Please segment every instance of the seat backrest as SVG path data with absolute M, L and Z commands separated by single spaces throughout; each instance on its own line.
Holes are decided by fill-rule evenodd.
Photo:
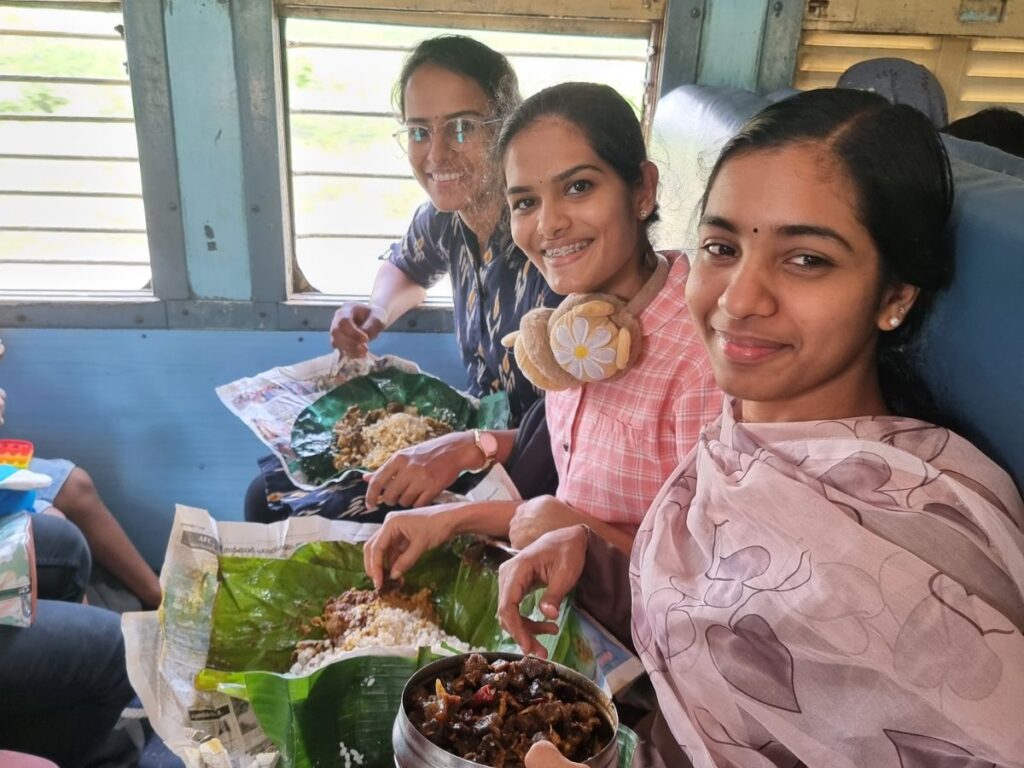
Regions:
M 942 410 L 950 414 L 966 436 L 1009 471 L 1019 487 L 1024 487 L 1024 235 L 1024 179 L 1006 173 L 1015 168 L 1012 156 L 997 157 L 967 142 L 946 137 L 953 163 L 956 197 L 954 216 L 957 273 L 951 288 L 940 297 L 920 337 L 920 372 Z M 745 91 L 684 85 L 662 98 L 655 113 L 651 157 L 659 164 L 662 180 L 659 195 L 663 219 L 654 238 L 657 247 L 691 247 L 696 243 L 694 214 L 709 172 L 721 148 L 746 119 L 768 103 L 767 99 Z M 1004 169 L 1000 173 L 963 160 L 971 156 Z
M 949 290 L 939 298 L 923 332 L 922 374 L 942 409 L 960 423 L 965 436 L 1011 472 L 1019 488 L 1024 488 L 1024 274 L 1024 180 L 954 160 L 956 275 Z
M 653 122 L 649 154 L 661 171 L 658 198 L 661 221 L 652 232 L 652 243 L 659 249 L 690 249 L 695 245 L 696 225 L 695 212 L 707 179 L 718 153 L 727 141 L 749 117 L 769 103 L 765 98 L 744 90 L 684 84 L 659 99 Z
M 884 97 L 892 103 L 909 105 L 926 115 L 936 128 L 943 128 L 948 122 L 947 100 L 942 87 L 935 75 L 922 65 L 905 59 L 885 57 L 857 62 L 840 75 L 836 87 L 871 91 Z
M 953 136 L 943 135 L 943 139 L 950 157 L 983 168 L 1018 178 L 1024 180 L 1024 159 L 994 147 L 979 142 L 962 139 Z

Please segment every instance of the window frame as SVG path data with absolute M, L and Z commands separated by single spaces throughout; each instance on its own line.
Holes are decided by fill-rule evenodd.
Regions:
M 123 18 L 135 119 L 153 292 L 89 293 L 56 296 L 35 292 L 0 292 L 0 327 L 77 328 L 208 329 L 307 331 L 327 329 L 339 304 L 350 296 L 294 291 L 295 262 L 287 146 L 287 118 L 282 26 L 287 16 L 410 23 L 437 26 L 436 10 L 448 14 L 447 21 L 462 21 L 467 27 L 519 31 L 618 33 L 643 29 L 652 46 L 644 106 L 645 124 L 652 116 L 664 65 L 665 9 L 680 0 L 637 0 L 626 9 L 595 0 L 537 0 L 500 0 L 484 13 L 473 0 L 431 0 L 429 7 L 412 0 L 335 0 L 277 2 L 270 0 L 220 5 L 229 16 L 235 68 L 243 173 L 242 187 L 249 249 L 248 270 L 252 293 L 249 300 L 226 300 L 196 297 L 190 283 L 173 110 L 163 3 L 97 0 L 4 0 L 4 5 L 89 10 L 120 10 Z M 408 312 L 388 330 L 449 333 L 455 329 L 451 303 L 436 299 Z
M 119 11 L 123 19 L 138 150 L 149 260 L 152 277 L 152 291 L 115 291 L 50 294 L 37 291 L 5 291 L 0 294 L 0 327 L 65 327 L 88 328 L 137 327 L 150 328 L 166 326 L 165 302 L 188 298 L 188 289 L 176 159 L 174 150 L 162 10 L 158 4 L 131 2 L 125 4 L 103 0 L 76 0 L 72 2 L 55 2 L 51 0 L 5 1 L 4 6 L 93 11 Z
M 648 40 L 649 54 L 642 108 L 644 133 L 648 134 L 658 93 L 660 65 L 663 47 L 663 19 L 659 4 L 637 0 L 630 9 L 610 8 L 608 3 L 591 0 L 560 0 L 555 9 L 551 10 L 549 0 L 506 0 L 491 6 L 518 7 L 520 12 L 483 11 L 471 0 L 432 0 L 428 3 L 395 2 L 391 0 L 365 0 L 356 7 L 351 0 L 318 0 L 314 2 L 299 0 L 275 1 L 279 44 L 283 123 L 283 135 L 287 136 L 287 75 L 283 53 L 286 19 L 292 18 L 371 23 L 389 23 L 407 26 L 438 27 L 437 12 L 445 12 L 445 25 L 454 32 L 484 29 L 489 31 L 554 33 L 631 36 Z M 336 307 L 342 302 L 367 298 L 365 294 L 335 294 L 306 289 L 295 251 L 293 234 L 288 240 L 285 253 L 289 263 L 289 291 L 286 303 L 299 306 L 326 302 Z M 287 209 L 284 213 L 290 228 L 294 226 L 292 171 L 287 167 Z M 423 310 L 451 310 L 451 300 L 428 297 L 419 307 Z M 418 328 L 429 315 L 425 318 L 413 318 L 412 328 Z M 282 146 L 283 162 L 288 161 L 288 147 Z

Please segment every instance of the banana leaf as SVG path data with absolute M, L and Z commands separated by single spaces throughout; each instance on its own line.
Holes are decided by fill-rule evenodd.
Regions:
M 326 393 L 299 414 L 292 429 L 291 444 L 298 457 L 289 463 L 289 472 L 306 477 L 308 483 L 319 485 L 336 480 L 355 471 L 365 471 L 366 467 L 348 467 L 338 470 L 333 465 L 334 434 L 333 428 L 350 406 L 357 405 L 364 411 L 384 407 L 391 401 L 416 406 L 421 415 L 430 416 L 446 422 L 455 430 L 475 428 L 498 429 L 506 427 L 510 418 L 507 396 L 502 392 L 480 398 L 478 405 L 437 378 L 423 373 L 410 373 L 394 368 L 385 368 L 380 371 L 355 378 Z
M 297 768 L 345 768 L 346 763 L 341 757 L 341 744 L 362 756 L 362 766 L 393 766 L 392 726 L 400 705 L 404 684 L 418 669 L 436 658 L 426 648 L 416 656 L 358 656 L 333 663 L 305 677 L 293 678 L 266 672 L 244 672 L 238 679 L 263 729 L 281 753 L 282 765 Z M 238 691 L 222 685 L 221 690 L 229 694 Z
M 207 666 L 195 681 L 199 690 L 215 690 L 249 700 L 264 731 L 282 753 L 284 765 L 299 768 L 343 766 L 339 744 L 361 753 L 367 766 L 392 764 L 391 729 L 405 682 L 418 668 L 437 658 L 427 648 L 398 657 L 376 649 L 369 655 L 344 658 L 310 674 L 298 677 L 282 674 L 289 668 L 291 652 L 298 640 L 319 635 L 303 633 L 303 626 L 320 613 L 327 599 L 350 588 L 371 586 L 362 569 L 362 546 L 345 542 L 321 541 L 300 546 L 288 560 L 221 556 L 219 588 L 214 604 Z M 426 554 L 404 577 L 407 588 L 432 590 L 441 627 L 477 649 L 517 651 L 517 647 L 497 622 L 497 566 L 504 555 L 471 539 L 460 539 Z M 587 673 L 594 661 L 576 623 L 569 601 L 563 603 L 558 621 L 559 634 L 542 638 L 551 658 Z M 524 609 L 538 618 L 539 591 L 524 601 Z

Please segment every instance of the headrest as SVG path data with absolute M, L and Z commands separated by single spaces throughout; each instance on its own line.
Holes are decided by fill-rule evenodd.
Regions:
M 652 243 L 657 250 L 692 249 L 696 242 L 696 209 L 707 178 L 722 147 L 747 119 L 769 103 L 766 99 L 751 92 L 735 89 L 684 84 L 659 99 L 653 122 L 649 156 L 659 167 L 661 179 L 658 192 L 660 221 L 652 231 Z
M 942 128 L 948 123 L 948 116 L 946 96 L 937 78 L 924 66 L 904 59 L 894 58 L 877 58 L 853 64 L 838 78 L 837 87 L 871 91 L 884 97 L 892 103 L 909 105 L 926 115 L 936 128 Z
M 979 142 L 962 139 L 953 136 L 943 135 L 943 140 L 951 158 L 963 161 L 979 167 L 1005 174 L 1024 180 L 1024 159 L 994 147 Z

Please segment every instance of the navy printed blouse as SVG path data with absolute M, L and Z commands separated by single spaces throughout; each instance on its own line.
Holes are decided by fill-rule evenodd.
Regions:
M 418 208 L 404 240 L 391 246 L 391 251 L 384 256 L 415 282 L 426 288 L 432 286 L 447 273 L 452 281 L 455 329 L 462 357 L 469 376 L 469 393 L 480 396 L 501 390 L 508 392 L 513 420 L 517 423 L 525 411 L 540 394 L 519 370 L 512 351 L 503 347 L 499 341 L 507 334 L 518 329 L 522 315 L 539 306 L 556 307 L 562 298 L 550 290 L 541 274 L 512 240 L 507 223 L 498 225 L 482 253 L 475 235 L 456 213 L 440 212 L 429 202 Z

